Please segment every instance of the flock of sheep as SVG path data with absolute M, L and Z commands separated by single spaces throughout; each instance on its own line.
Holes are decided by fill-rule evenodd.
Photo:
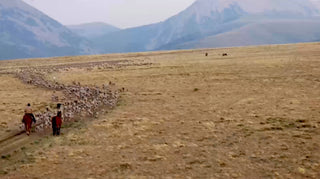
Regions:
M 52 97 L 52 102 L 57 103 L 61 103 L 63 107 L 63 121 L 69 121 L 73 119 L 78 116 L 90 116 L 92 117 L 98 114 L 98 110 L 103 107 L 107 106 L 111 108 L 116 105 L 119 97 L 119 92 L 124 89 L 112 91 L 110 87 L 116 84 L 109 82 L 101 87 L 97 87 L 83 86 L 79 82 L 75 82 L 71 85 L 67 85 L 61 84 L 52 80 L 45 79 L 52 72 L 58 71 L 62 69 L 67 71 L 70 67 L 61 68 L 55 67 L 57 68 L 49 68 L 45 69 L 35 68 L 28 68 L 22 69 L 16 74 L 19 79 L 26 83 L 39 87 L 49 89 L 54 91 Z M 52 110 L 48 107 L 45 112 L 35 112 L 34 114 L 37 120 L 36 127 L 35 126 L 36 131 L 40 131 L 51 126 L 51 117 L 55 116 L 57 110 Z M 63 93 L 63 97 L 59 97 L 55 91 L 59 91 Z M 23 129 L 25 125 L 21 124 L 20 128 Z

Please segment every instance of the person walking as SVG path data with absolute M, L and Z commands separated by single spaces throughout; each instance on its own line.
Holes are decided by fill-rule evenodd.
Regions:
M 56 117 L 56 135 L 59 136 L 60 135 L 60 131 L 62 124 L 62 115 L 61 111 L 59 111 Z
M 33 122 L 36 123 L 35 117 L 34 117 L 32 109 L 30 103 L 28 103 L 27 106 L 24 111 L 25 113 L 23 117 L 23 120 L 22 121 L 25 125 L 26 134 L 29 135 L 30 135 L 31 131 L 32 124 Z
M 58 116 L 54 116 L 53 118 L 52 116 L 51 122 L 52 126 L 53 136 L 55 136 L 57 132 L 56 118 Z
M 62 113 L 61 104 L 59 104 L 61 103 L 57 104 L 57 115 L 53 117 L 52 116 L 51 122 L 52 124 L 53 136 L 58 136 L 60 135 L 60 131 L 62 124 Z
M 25 113 L 25 115 L 30 115 L 32 119 L 33 122 L 36 123 L 36 120 L 33 114 L 33 110 L 32 110 L 30 102 L 29 104 L 28 102 L 27 106 L 24 111 Z

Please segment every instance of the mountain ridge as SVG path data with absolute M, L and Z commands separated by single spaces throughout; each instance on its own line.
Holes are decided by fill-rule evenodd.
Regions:
M 183 43 L 176 46 L 173 48 L 182 49 L 188 49 L 205 48 L 209 46 L 213 48 L 229 47 L 248 46 L 278 44 L 300 43 L 305 42 L 314 42 L 319 40 L 320 32 L 316 29 L 320 29 L 320 19 L 316 20 L 287 20 L 269 21 L 258 23 L 253 23 L 234 30 L 212 36 L 207 37 L 199 40 Z M 160 50 L 165 50 L 172 49 L 172 47 L 164 47 Z
M 1 0 L 0 3 L 0 45 L 3 49 L 0 49 L 0 59 L 15 58 L 25 58 L 59 56 L 86 54 L 94 53 L 90 47 L 88 42 L 75 34 L 58 22 L 34 8 L 20 0 Z

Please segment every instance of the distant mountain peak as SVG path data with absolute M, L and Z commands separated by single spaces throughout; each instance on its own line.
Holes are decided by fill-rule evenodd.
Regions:
M 7 58 L 36 57 L 58 56 L 65 55 L 86 54 L 92 51 L 88 46 L 88 42 L 70 31 L 70 30 L 55 20 L 46 15 L 40 11 L 32 7 L 21 0 L 0 0 L 0 59 Z
M 58 37 L 60 32 L 69 30 L 65 28 L 60 24 L 54 20 L 45 15 L 36 9 L 23 2 L 22 0 L 0 0 L 0 11 L 2 15 L 2 20 L 5 20 L 7 22 L 11 22 L 16 24 L 29 31 L 34 32 L 34 34 L 38 40 L 58 46 L 62 47 L 65 46 L 70 46 L 64 40 Z

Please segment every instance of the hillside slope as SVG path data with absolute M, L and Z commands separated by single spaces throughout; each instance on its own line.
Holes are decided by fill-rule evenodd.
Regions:
M 120 29 L 114 26 L 104 23 L 98 22 L 94 22 L 96 23 L 88 23 L 84 24 L 74 25 L 67 26 L 70 30 L 80 36 L 84 37 L 88 39 L 98 38 L 101 36 L 109 34 L 109 33 L 119 31 Z
M 0 59 L 24 58 L 35 57 L 43 57 L 57 56 L 74 55 L 93 53 L 87 41 L 76 35 L 61 24 L 20 0 L 0 0 L 0 11 L 1 15 L 0 22 Z
M 313 42 L 317 41 L 320 37 L 320 20 L 279 20 L 277 21 L 271 21 L 256 23 L 249 24 L 241 28 L 237 29 L 227 32 L 211 36 L 206 37 L 202 39 L 194 41 L 181 44 L 175 44 L 175 46 L 165 46 L 160 49 L 188 49 L 197 48 L 218 47 L 222 47 L 243 46 L 252 45 L 275 44 L 282 44 L 304 42 Z

